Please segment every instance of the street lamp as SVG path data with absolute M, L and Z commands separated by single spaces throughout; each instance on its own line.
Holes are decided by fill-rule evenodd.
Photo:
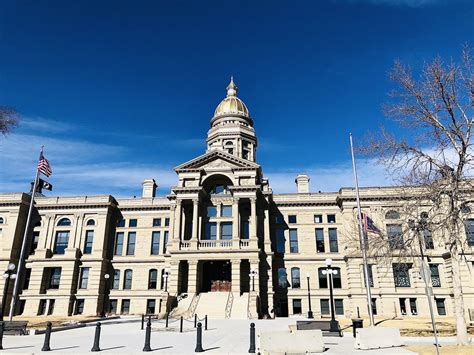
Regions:
M 311 303 L 310 286 L 310 277 L 309 273 L 307 274 L 306 275 L 307 280 L 308 296 L 308 302 L 309 308 L 308 315 L 308 319 L 312 319 L 313 317 L 313 313 L 311 307 Z
M 437 334 L 437 330 L 434 315 L 431 297 L 433 293 L 432 288 L 430 284 L 431 280 L 431 272 L 429 266 L 425 262 L 425 257 L 422 243 L 421 238 L 421 232 L 427 229 L 427 222 L 426 218 L 422 218 L 418 221 L 409 220 L 409 226 L 411 230 L 411 234 L 417 236 L 420 251 L 421 259 L 421 272 L 425 285 L 425 292 L 428 302 L 430 314 L 435 341 L 436 353 L 439 354 L 439 344 Z M 426 261 L 430 262 L 430 258 L 428 256 Z
M 166 272 L 164 272 L 163 276 L 165 287 L 164 293 L 165 292 L 167 292 L 168 283 L 168 279 L 170 274 L 167 270 Z
M 329 287 L 330 291 L 330 308 L 331 312 L 330 331 L 333 332 L 339 332 L 338 322 L 336 321 L 335 316 L 334 300 L 333 295 L 333 275 L 337 275 L 338 271 L 334 269 L 331 268 L 332 263 L 332 259 L 329 258 L 325 260 L 326 268 L 326 270 L 322 270 L 322 274 L 328 276 Z
M 2 301 L 0 309 L 0 321 L 3 321 L 3 317 L 5 309 L 5 305 L 9 286 L 9 283 L 10 279 L 15 280 L 17 276 L 14 272 L 15 268 L 16 268 L 15 264 L 11 263 L 10 262 L 7 269 L 3 275 L 3 277 L 5 280 L 5 285 L 2 296 Z
M 256 291 L 255 290 L 255 278 L 258 274 L 258 271 L 256 270 L 252 270 L 249 274 L 249 275 L 252 280 L 252 292 Z
M 103 298 L 102 308 L 101 317 L 105 317 L 106 315 L 107 310 L 106 303 L 106 299 L 108 288 L 109 280 L 110 276 L 107 272 L 104 276 L 105 282 Z

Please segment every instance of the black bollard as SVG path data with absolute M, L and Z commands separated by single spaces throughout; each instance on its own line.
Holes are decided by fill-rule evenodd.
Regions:
M 166 320 L 165 327 L 168 328 L 169 318 L 169 312 L 167 312 L 166 315 Z
M 194 328 L 196 328 L 197 324 L 197 314 L 195 314 L 194 321 Z
M 183 316 L 181 316 L 180 321 L 180 333 L 184 332 L 183 331 Z
M 101 327 L 101 323 L 99 322 L 97 322 L 95 332 L 93 347 L 92 346 L 91 352 L 96 352 L 101 351 L 100 346 L 100 339 Z
M 255 353 L 255 323 L 251 323 L 250 326 L 250 342 L 249 353 Z
M 143 314 L 142 313 L 141 326 L 141 330 L 145 330 L 144 329 L 145 315 Z
M 208 317 L 209 316 L 205 315 L 205 330 L 208 330 Z
M 151 332 L 151 320 L 149 319 L 147 323 L 146 329 L 145 344 L 143 350 L 143 352 L 148 352 L 152 351 L 151 346 L 150 348 Z
M 198 324 L 197 322 L 197 340 L 196 345 L 195 352 L 204 352 L 203 348 L 202 347 L 202 325 L 200 321 Z
M 3 350 L 3 339 L 4 327 L 4 323 L 2 322 L 0 322 L 0 350 Z
M 46 329 L 44 343 L 42 348 L 41 351 L 51 351 L 50 344 L 50 339 L 52 327 L 52 323 L 51 322 L 47 322 L 47 327 Z

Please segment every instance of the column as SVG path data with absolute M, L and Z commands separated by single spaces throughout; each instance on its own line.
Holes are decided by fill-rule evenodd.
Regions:
M 250 234 L 249 239 L 254 239 L 254 241 L 257 237 L 257 213 L 256 204 L 257 200 L 256 197 L 252 197 L 251 199 L 250 197 L 251 207 L 250 226 Z
M 197 272 L 198 260 L 188 260 L 188 292 L 189 294 L 193 294 L 197 293 Z
M 239 295 L 241 291 L 240 284 L 240 268 L 241 260 L 239 259 L 232 259 L 231 262 L 232 271 L 231 272 L 232 288 L 232 292 L 239 293 Z
M 193 199 L 193 211 L 192 230 L 192 238 L 191 236 L 192 243 L 197 245 L 198 235 L 198 230 L 199 224 L 198 226 L 199 221 L 198 217 L 199 211 L 198 206 L 199 208 L 199 200 L 197 199 Z
M 180 200 L 176 200 L 175 218 L 175 222 L 173 239 L 178 240 L 182 239 L 181 238 L 181 225 L 182 205 L 182 201 Z
M 239 234 L 240 228 L 239 207 L 239 201 L 238 197 L 233 199 L 232 212 L 233 221 L 232 228 L 232 240 L 233 248 L 237 248 L 236 249 L 240 248 L 240 232 Z
M 221 231 L 219 219 L 216 224 L 216 240 L 221 240 Z M 222 203 L 218 203 L 216 207 L 217 207 L 217 216 L 220 217 L 222 216 Z

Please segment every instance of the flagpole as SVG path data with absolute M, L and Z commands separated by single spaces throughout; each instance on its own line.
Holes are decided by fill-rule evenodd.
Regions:
M 356 166 L 355 156 L 353 146 L 352 133 L 350 133 L 350 143 L 352 160 L 353 172 L 355 181 L 356 191 L 356 197 L 358 214 L 359 228 L 359 237 L 361 241 L 364 270 L 365 281 L 368 310 L 370 325 L 374 327 L 374 319 L 372 307 L 372 297 L 370 287 L 368 267 L 367 259 L 366 242 L 364 231 L 362 224 L 362 216 L 360 202 L 359 186 L 357 173 Z
M 13 292 L 11 302 L 9 316 L 10 323 L 13 317 L 16 304 L 16 300 L 18 296 L 20 281 L 22 281 L 21 273 L 23 272 L 23 268 L 27 241 L 29 235 L 29 231 L 31 222 L 31 216 L 33 208 L 34 202 L 34 198 L 37 187 L 39 174 L 39 170 L 37 165 L 36 170 L 36 174 L 32 191 L 26 225 L 24 232 L 21 249 L 20 256 L 18 263 L 17 275 L 15 280 Z M 45 146 L 41 146 L 40 159 L 43 153 L 44 147 Z

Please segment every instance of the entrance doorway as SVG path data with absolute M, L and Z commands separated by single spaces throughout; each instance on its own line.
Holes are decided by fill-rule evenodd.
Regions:
M 214 292 L 225 291 L 227 292 L 231 290 L 231 264 L 229 260 L 214 260 L 210 261 L 206 261 L 202 262 L 201 271 L 201 283 L 200 292 Z

